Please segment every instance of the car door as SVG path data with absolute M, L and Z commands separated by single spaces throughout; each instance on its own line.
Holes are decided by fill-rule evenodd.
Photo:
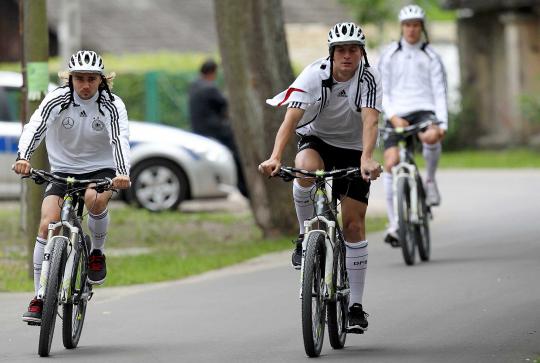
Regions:
M 11 167 L 15 160 L 18 147 L 18 142 L 22 129 L 19 112 L 21 99 L 21 92 L 19 87 L 0 86 L 0 179 L 0 197 L 11 197 L 19 195 L 20 189 L 19 177 L 11 171 Z

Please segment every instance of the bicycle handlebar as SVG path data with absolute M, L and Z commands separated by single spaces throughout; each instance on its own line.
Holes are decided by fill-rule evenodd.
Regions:
M 41 184 L 46 181 L 60 183 L 66 185 L 76 186 L 81 187 L 89 187 L 90 184 L 96 184 L 90 187 L 96 189 L 99 193 L 108 189 L 112 186 L 112 181 L 110 178 L 94 179 L 76 179 L 72 177 L 62 177 L 43 170 L 31 168 L 29 176 L 22 176 L 28 178 L 33 179 L 36 184 Z
M 404 127 L 389 127 L 379 128 L 379 132 L 382 134 L 386 134 L 390 135 L 391 134 L 406 137 L 417 134 L 421 130 L 432 125 L 436 125 L 442 123 L 438 121 L 428 120 L 417 124 L 411 125 Z
M 347 177 L 352 179 L 357 178 L 361 178 L 361 173 L 360 168 L 356 167 L 354 168 L 350 168 L 340 169 L 328 171 L 319 170 L 315 171 L 309 171 L 301 169 L 290 167 L 281 167 L 279 172 L 274 176 L 281 177 L 285 181 L 290 181 L 296 178 L 300 178 L 297 173 L 309 178 L 323 179 L 331 177 L 336 178 L 342 178 Z

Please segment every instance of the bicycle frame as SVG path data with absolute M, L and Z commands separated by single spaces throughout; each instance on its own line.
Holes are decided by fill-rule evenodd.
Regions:
M 398 208 L 397 187 L 399 179 L 404 178 L 408 178 L 408 184 L 410 188 L 409 193 L 411 204 L 411 210 L 410 221 L 415 224 L 420 223 L 420 217 L 418 211 L 418 198 L 416 176 L 418 173 L 418 169 L 414 163 L 408 161 L 412 159 L 410 152 L 407 148 L 406 141 L 400 140 L 398 144 L 400 157 L 400 162 L 391 169 L 393 176 L 393 207 L 396 215 L 398 215 Z

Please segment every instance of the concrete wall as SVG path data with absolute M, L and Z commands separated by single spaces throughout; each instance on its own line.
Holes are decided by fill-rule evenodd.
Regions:
M 463 107 L 471 115 L 463 120 L 470 129 L 471 137 L 478 137 L 477 142 L 480 146 L 503 146 L 529 143 L 534 139 L 534 135 L 540 132 L 540 124 L 525 118 L 522 111 L 522 99 L 525 94 L 538 94 L 540 88 L 540 15 L 530 12 L 526 13 L 500 12 L 493 11 L 480 13 L 459 20 L 458 34 L 461 65 L 461 77 L 463 88 Z

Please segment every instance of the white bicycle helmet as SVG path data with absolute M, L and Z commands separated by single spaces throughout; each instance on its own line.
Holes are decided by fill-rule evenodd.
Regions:
M 407 5 L 400 10 L 399 15 L 399 21 L 401 22 L 409 20 L 416 20 L 425 21 L 425 12 L 420 6 L 416 5 Z
M 331 28 L 328 34 L 328 47 L 331 48 L 334 46 L 342 44 L 357 44 L 361 46 L 365 46 L 365 36 L 360 27 L 355 24 L 351 22 L 346 22 L 344 23 L 339 23 Z
M 81 50 L 71 56 L 68 67 L 69 72 L 94 73 L 104 74 L 104 66 L 102 58 L 94 51 Z

